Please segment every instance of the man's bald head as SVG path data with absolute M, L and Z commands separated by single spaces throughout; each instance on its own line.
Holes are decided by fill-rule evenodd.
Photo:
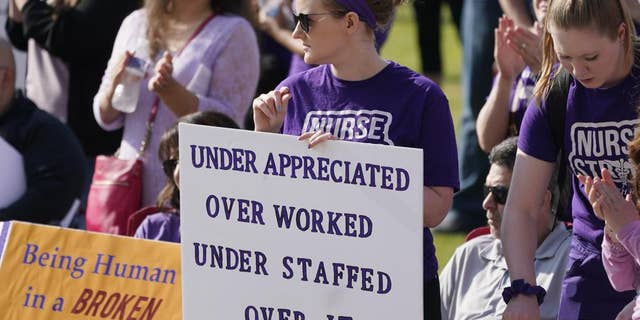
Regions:
M 11 46 L 7 40 L 3 38 L 0 38 L 0 67 L 5 67 L 14 70 L 15 68 L 15 63 Z

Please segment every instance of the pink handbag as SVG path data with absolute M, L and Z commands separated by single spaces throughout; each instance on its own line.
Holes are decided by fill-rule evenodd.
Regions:
M 95 169 L 89 193 L 86 215 L 87 230 L 116 234 L 126 234 L 127 226 L 129 216 L 140 208 L 142 192 L 142 172 L 143 162 L 139 158 L 130 160 L 119 159 L 114 156 L 98 156 L 96 160 Z

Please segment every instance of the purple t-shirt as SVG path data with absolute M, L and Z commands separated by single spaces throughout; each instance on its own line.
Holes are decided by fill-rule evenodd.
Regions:
M 367 80 L 357 81 L 344 81 L 333 76 L 329 65 L 324 65 L 290 77 L 279 85 L 289 87 L 292 96 L 283 127 L 283 134 L 298 135 L 304 132 L 323 130 L 343 140 L 418 148 L 423 150 L 424 166 L 424 186 L 451 186 L 456 192 L 459 187 L 456 145 L 452 120 L 447 99 L 441 90 L 434 82 L 415 72 L 394 62 L 390 62 L 382 71 Z M 424 230 L 424 280 L 433 279 L 437 274 L 437 264 L 432 236 L 428 228 Z
M 510 96 L 510 102 L 509 107 L 512 123 L 515 127 L 515 133 L 519 133 L 523 118 L 526 110 L 533 96 L 533 92 L 536 82 L 535 74 L 533 72 L 529 67 L 526 67 L 518 76 L 514 82 Z
M 166 213 L 162 212 L 147 216 L 136 230 L 134 237 L 139 238 L 164 241 L 171 242 L 180 243 L 181 238 L 180 229 L 180 216 L 175 213 Z
M 582 86 L 579 82 L 574 80 L 570 87 L 567 103 L 565 130 L 565 155 L 574 174 L 572 181 L 574 193 L 572 199 L 574 246 L 579 245 L 584 253 L 592 252 L 601 253 L 604 222 L 596 217 L 584 191 L 584 186 L 576 179 L 575 174 L 595 177 L 600 176 L 600 168 L 607 168 L 611 173 L 616 184 L 623 194 L 629 193 L 632 176 L 631 165 L 628 158 L 627 144 L 634 139 L 635 126 L 639 123 L 636 107 L 638 88 L 638 78 L 631 74 L 618 85 L 605 89 L 589 89 Z M 541 107 L 532 106 L 527 109 L 522 125 L 518 146 L 524 153 L 548 162 L 555 162 L 559 149 L 553 141 L 552 132 L 547 107 L 543 101 Z

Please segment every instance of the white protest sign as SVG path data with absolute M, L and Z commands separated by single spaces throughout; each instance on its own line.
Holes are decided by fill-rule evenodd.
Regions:
M 180 124 L 180 169 L 183 301 L 184 319 L 264 319 L 281 320 L 324 319 L 328 320 L 397 319 L 419 320 L 423 317 L 422 294 L 422 193 L 423 187 L 422 150 L 350 142 L 330 141 L 312 149 L 292 136 Z
M 23 159 L 22 155 L 12 146 L 1 137 L 0 138 L 0 166 L 0 181 L 3 181 L 4 186 L 0 188 L 0 208 L 5 208 L 19 199 L 23 195 L 26 190 L 26 175 L 24 170 Z

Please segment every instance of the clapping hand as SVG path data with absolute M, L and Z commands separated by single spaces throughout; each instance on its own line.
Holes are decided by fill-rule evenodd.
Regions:
M 536 73 L 541 69 L 542 53 L 542 43 L 541 39 L 542 31 L 542 27 L 537 21 L 531 29 L 513 25 L 509 27 L 506 31 L 507 44 L 520 55 L 526 65 Z
M 507 35 L 509 30 L 513 28 L 515 24 L 513 20 L 506 16 L 499 18 L 498 28 L 494 29 L 495 44 L 494 47 L 494 57 L 500 75 L 506 79 L 513 80 L 521 73 L 525 66 L 524 61 L 520 55 L 520 53 L 511 46 L 508 45 L 508 40 Z
M 613 233 L 617 233 L 619 229 L 627 224 L 639 219 L 638 211 L 631 195 L 623 197 L 613 181 L 611 174 L 607 169 L 602 169 L 601 174 L 603 178 L 592 178 L 579 175 L 578 177 L 585 187 L 585 192 L 594 210 L 594 212 L 599 218 L 604 220 Z
M 176 82 L 172 75 L 173 69 L 172 58 L 171 53 L 165 52 L 163 56 L 156 64 L 154 69 L 155 73 L 153 77 L 149 80 L 148 85 L 148 89 L 153 92 L 160 94 Z

